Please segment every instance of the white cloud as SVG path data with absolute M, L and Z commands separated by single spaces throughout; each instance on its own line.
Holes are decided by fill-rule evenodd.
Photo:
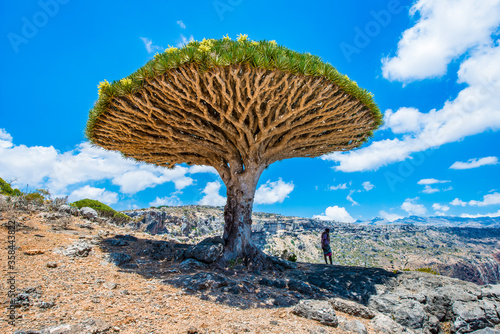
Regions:
M 422 179 L 417 182 L 417 184 L 422 185 L 429 185 L 443 183 L 447 183 L 452 181 L 446 180 L 439 180 L 432 178 L 428 178 L 430 179 Z
M 438 203 L 434 203 L 432 206 L 432 208 L 436 211 L 446 212 L 449 211 L 450 207 L 446 205 L 442 205 Z
M 498 158 L 494 156 L 489 156 L 489 157 L 470 159 L 466 162 L 462 162 L 458 161 L 449 167 L 452 169 L 460 170 L 476 168 L 487 165 L 494 165 L 498 164 Z
M 500 210 L 498 210 L 498 211 L 494 213 L 482 214 L 470 215 L 472 214 L 462 214 L 461 217 L 468 218 L 473 218 L 490 217 L 500 217 Z
M 390 213 L 389 213 L 383 210 L 382 209 L 379 213 L 379 215 L 383 218 L 387 219 L 390 222 L 400 219 L 404 217 L 396 214 Z
M 420 204 L 414 203 L 418 198 L 414 198 L 414 199 L 407 198 L 403 204 L 402 203 L 401 208 L 409 214 L 412 215 L 424 215 L 427 211 L 424 205 Z
M 345 208 L 336 206 L 332 206 L 327 208 L 326 207 L 325 213 L 322 215 L 316 215 L 312 218 L 323 220 L 334 220 L 340 222 L 344 222 L 351 223 L 355 221 L 346 210 Z
M 198 204 L 203 205 L 220 206 L 224 206 L 226 203 L 226 198 L 220 195 L 219 192 L 221 187 L 221 183 L 219 181 L 216 181 L 212 182 L 207 182 L 206 186 L 202 192 L 205 194 L 203 198 L 198 202 Z
M 389 80 L 409 81 L 441 76 L 445 74 L 449 63 L 472 48 L 488 45 L 491 41 L 490 35 L 495 31 L 500 22 L 500 0 L 485 0 L 481 1 L 469 0 L 419 0 L 411 7 L 410 12 L 412 16 L 418 14 L 419 18 L 415 25 L 404 32 L 402 37 L 398 44 L 398 48 L 395 57 L 383 59 L 383 76 Z
M 190 167 L 189 168 L 189 172 L 190 174 L 203 173 L 212 173 L 218 175 L 218 173 L 214 167 L 208 166 L 203 166 L 195 165 Z
M 416 132 L 407 133 L 400 138 L 387 139 L 373 142 L 369 145 L 358 150 L 343 153 L 336 152 L 323 156 L 323 159 L 337 162 L 336 170 L 347 172 L 374 170 L 391 163 L 402 161 L 410 157 L 412 153 L 419 152 L 463 139 L 463 138 L 489 130 L 500 130 L 500 113 L 497 108 L 500 104 L 500 79 L 500 46 L 478 50 L 475 54 L 461 64 L 459 73 L 459 82 L 467 83 L 468 87 L 464 88 L 454 100 L 445 102 L 441 110 L 432 110 L 427 113 L 420 113 L 418 120 L 419 124 L 415 126 Z M 407 112 L 402 108 L 394 113 Z
M 118 202 L 118 194 L 107 190 L 102 188 L 97 188 L 87 185 L 74 191 L 69 195 L 68 200 L 71 202 L 76 201 L 82 199 L 94 199 L 106 204 L 113 204 Z
M 153 206 L 156 207 L 165 205 L 166 206 L 178 206 L 182 205 L 182 202 L 176 194 L 173 194 L 173 195 L 165 197 L 159 198 L 161 197 L 156 197 L 155 200 L 149 203 L 149 206 Z
M 13 138 L 5 129 L 1 128 L 0 129 L 0 140 L 4 140 L 7 141 L 12 142 Z
M 441 191 L 440 190 L 436 188 L 432 188 L 430 185 L 426 185 L 424 189 L 423 188 L 422 193 L 431 194 L 437 192 Z
M 336 186 L 330 186 L 329 189 L 332 190 L 343 190 L 347 189 L 347 184 L 345 183 L 341 184 L 340 184 Z
M 500 193 L 495 192 L 495 193 L 484 195 L 482 201 L 471 200 L 468 204 L 471 206 L 482 206 L 495 205 L 500 204 Z
M 393 133 L 397 134 L 408 133 L 413 133 L 417 132 L 421 130 L 423 114 L 419 112 L 417 108 L 409 108 L 403 107 L 394 112 L 390 109 L 386 110 L 384 114 L 384 124 L 382 129 L 390 129 Z
M 149 54 L 163 51 L 164 49 L 163 47 L 156 45 L 154 45 L 152 40 L 148 38 L 144 37 L 140 37 L 140 38 L 143 42 L 146 49 Z
M 272 204 L 277 202 L 282 203 L 294 189 L 293 182 L 287 183 L 280 179 L 277 181 L 271 183 L 269 179 L 265 184 L 262 185 L 256 190 L 254 202 L 257 204 Z
M 365 191 L 369 191 L 373 189 L 375 187 L 370 181 L 366 181 L 362 183 L 362 185 L 365 190 Z
M 180 20 L 176 22 L 180 27 L 182 29 L 186 29 L 186 27 L 182 20 Z
M 51 193 L 58 196 L 63 196 L 69 193 L 68 187 L 95 181 L 109 180 L 120 187 L 120 192 L 130 194 L 168 182 L 174 182 L 177 191 L 193 184 L 193 179 L 185 175 L 190 173 L 213 172 L 211 168 L 204 166 L 193 166 L 189 168 L 181 166 L 177 166 L 172 169 L 157 167 L 153 165 L 138 163 L 129 159 L 125 159 L 118 153 L 92 146 L 88 143 L 82 143 L 71 151 L 60 153 L 53 146 L 47 147 L 18 145 L 0 146 L 0 177 L 10 181 L 14 179 L 13 186 L 23 188 L 27 185 L 34 188 L 48 188 Z M 1 138 L 12 140 L 9 134 L 3 130 Z
M 347 152 L 334 152 L 321 158 L 337 162 L 336 170 L 347 172 L 375 170 L 383 166 L 410 158 L 412 154 L 441 146 L 484 131 L 500 129 L 500 114 L 497 109 L 500 103 L 500 66 L 500 46 L 490 38 L 491 33 L 500 22 L 500 0 L 487 0 L 483 3 L 472 0 L 443 1 L 427 0 L 419 0 L 411 11 L 418 10 L 422 16 L 415 26 L 406 31 L 399 45 L 397 57 L 385 61 L 384 70 L 392 79 L 397 78 L 407 80 L 412 78 L 433 76 L 441 72 L 452 58 L 467 53 L 458 70 L 458 82 L 467 85 L 459 93 L 455 99 L 446 101 L 441 108 L 423 112 L 413 108 L 400 108 L 396 111 L 388 110 L 384 116 L 385 130 L 391 130 L 395 138 L 376 141 L 358 150 Z M 439 70 L 429 69 L 435 65 Z M 454 50 L 450 55 L 449 50 Z
M 360 205 L 359 204 L 359 203 L 355 201 L 352 197 L 352 195 L 355 191 L 356 190 L 351 190 L 346 198 L 347 200 L 351 202 L 352 206 Z
M 456 206 L 461 206 L 465 207 L 467 204 L 467 203 L 463 201 L 458 198 L 455 198 L 454 200 L 450 202 L 451 205 Z

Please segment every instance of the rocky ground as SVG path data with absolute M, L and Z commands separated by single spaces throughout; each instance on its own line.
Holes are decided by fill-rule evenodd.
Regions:
M 394 272 L 376 268 L 334 266 L 306 263 L 295 264 L 276 259 L 276 270 L 271 272 L 250 271 L 237 261 L 222 269 L 211 263 L 223 246 L 215 237 L 198 244 L 183 242 L 165 235 L 155 235 L 113 225 L 88 210 L 75 211 L 65 205 L 53 210 L 16 211 L 4 209 L 0 211 L 0 237 L 4 245 L 0 252 L 3 279 L 0 283 L 3 309 L 0 314 L 0 333 L 15 333 L 246 333 L 470 333 L 485 328 L 493 328 L 500 323 L 500 286 L 481 286 L 450 278 L 415 272 Z M 15 290 L 11 301 L 7 296 L 11 283 L 7 259 L 9 227 L 15 225 Z M 16 313 L 15 326 L 9 325 L 9 306 L 11 302 Z
M 478 284 L 500 284 L 500 228 L 473 228 L 469 227 L 455 228 L 399 224 L 376 226 L 331 222 L 295 217 L 286 217 L 278 214 L 260 213 L 253 213 L 252 221 L 253 241 L 267 254 L 280 256 L 284 251 L 295 254 L 300 262 L 321 263 L 320 235 L 325 227 L 331 228 L 332 249 L 335 263 L 339 265 L 375 267 L 392 271 L 406 269 L 431 268 L 443 275 L 469 281 Z M 181 206 L 144 209 L 125 212 L 134 218 L 131 228 L 155 234 L 166 234 L 180 241 L 190 240 L 199 241 L 208 236 L 222 235 L 223 211 L 222 207 L 198 206 Z

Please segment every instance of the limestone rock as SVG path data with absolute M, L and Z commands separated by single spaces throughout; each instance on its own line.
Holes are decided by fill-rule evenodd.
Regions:
M 80 212 L 83 217 L 89 219 L 93 219 L 97 217 L 98 217 L 98 215 L 97 211 L 91 208 L 87 207 L 84 207 L 80 209 Z
M 415 332 L 409 329 L 402 326 L 387 316 L 382 314 L 377 314 L 371 321 L 372 326 L 376 333 L 391 334 L 415 334 Z
M 78 240 L 71 245 L 65 248 L 57 248 L 52 251 L 56 253 L 71 257 L 87 257 L 92 250 L 92 246 L 88 243 L 86 241 Z
M 359 321 L 357 320 L 350 320 L 350 321 L 343 317 L 339 316 L 338 318 L 339 324 L 338 323 L 338 328 L 348 332 L 350 332 L 358 334 L 368 334 L 368 332 L 365 325 Z
M 328 301 L 310 300 L 301 300 L 299 304 L 294 307 L 292 313 L 305 318 L 315 320 L 325 325 L 334 326 L 334 327 L 338 325 L 338 320 L 335 311 L 331 305 Z
M 185 251 L 184 256 L 187 258 L 192 258 L 205 263 L 209 264 L 215 262 L 219 258 L 222 253 L 223 249 L 223 243 L 222 238 L 218 237 L 208 238 L 200 242 L 199 244 L 192 246 Z
M 329 300 L 335 310 L 349 314 L 354 316 L 361 317 L 367 319 L 371 319 L 375 317 L 375 313 L 367 307 L 358 303 L 351 301 L 339 298 L 334 298 Z

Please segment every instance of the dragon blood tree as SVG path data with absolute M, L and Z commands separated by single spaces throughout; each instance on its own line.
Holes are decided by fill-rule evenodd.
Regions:
M 124 156 L 140 161 L 171 168 L 180 163 L 212 166 L 217 170 L 227 189 L 227 201 L 224 213 L 225 223 L 223 239 L 225 243 L 222 261 L 238 258 L 249 260 L 262 254 L 251 244 L 251 216 L 256 187 L 262 171 L 273 162 L 294 157 L 315 157 L 335 151 L 347 151 L 361 145 L 381 123 L 381 114 L 370 93 L 358 87 L 356 83 L 316 56 L 298 53 L 270 41 L 250 41 L 246 35 L 240 35 L 235 42 L 228 37 L 218 40 L 193 41 L 181 48 L 171 47 L 126 78 L 110 83 L 106 81 L 99 84 L 99 98 L 90 113 L 86 131 L 87 138 L 94 144 L 110 150 L 120 151 Z

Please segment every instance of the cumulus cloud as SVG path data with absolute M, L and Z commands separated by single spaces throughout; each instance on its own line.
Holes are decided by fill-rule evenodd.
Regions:
M 441 108 L 423 112 L 414 108 L 403 107 L 394 112 L 390 109 L 384 114 L 385 129 L 392 132 L 394 137 L 374 142 L 358 150 L 346 152 L 335 152 L 321 157 L 336 163 L 335 169 L 344 172 L 375 170 L 383 166 L 410 158 L 413 153 L 420 152 L 462 139 L 466 137 L 486 131 L 500 129 L 500 114 L 497 109 L 500 103 L 500 66 L 500 46 L 491 39 L 491 33 L 500 22 L 500 0 L 487 0 L 484 4 L 470 0 L 445 1 L 419 0 L 413 7 L 412 12 L 419 12 L 422 16 L 415 26 L 405 32 L 400 43 L 397 56 L 384 62 L 386 77 L 409 80 L 415 76 L 429 77 L 441 72 L 452 58 L 467 53 L 459 67 L 457 82 L 465 85 L 455 99 L 446 101 Z M 435 64 L 440 70 L 431 69 Z M 455 50 L 450 55 L 449 50 Z
M 163 197 L 156 197 L 155 200 L 149 203 L 149 206 L 155 206 L 153 207 L 164 206 L 178 206 L 182 205 L 182 202 L 177 195 L 178 194 L 172 194 L 174 195 Z
M 427 209 L 423 206 L 425 205 L 415 203 L 415 201 L 419 199 L 417 198 L 412 198 L 414 199 L 407 198 L 403 204 L 401 205 L 401 209 L 402 209 L 411 215 L 424 215 L 427 211 Z
M 480 2 L 473 0 L 419 0 L 411 7 L 410 12 L 411 16 L 419 15 L 419 19 L 414 26 L 404 32 L 397 49 L 395 57 L 383 59 L 383 76 L 388 79 L 406 82 L 444 75 L 450 62 L 471 49 L 491 43 L 491 35 L 500 23 L 500 0 L 485 0 Z
M 471 200 L 468 204 L 471 206 L 482 206 L 495 205 L 500 204 L 500 193 L 495 192 L 495 193 L 484 195 L 482 201 Z
M 468 214 L 462 214 L 461 217 L 468 218 L 474 218 L 491 217 L 500 217 L 500 210 L 497 211 L 497 212 L 485 214 L 478 214 L 474 215 Z
M 454 200 L 450 202 L 451 205 L 456 206 L 461 206 L 465 207 L 467 204 L 467 203 L 463 201 L 458 198 L 455 198 Z
M 202 192 L 203 193 L 205 194 L 203 198 L 198 202 L 198 204 L 203 205 L 220 206 L 224 206 L 226 203 L 226 198 L 220 195 L 219 192 L 221 187 L 221 183 L 219 181 L 216 181 L 212 182 L 208 182 Z
M 118 202 L 118 194 L 107 190 L 106 189 L 93 187 L 87 185 L 85 186 L 73 191 L 69 196 L 68 199 L 71 202 L 76 201 L 82 199 L 92 199 L 97 200 L 106 204 L 110 205 Z
M 271 183 L 269 179 L 266 183 L 262 185 L 256 190 L 254 202 L 257 204 L 272 204 L 277 202 L 282 203 L 294 189 L 294 185 L 292 182 L 286 183 L 280 179 L 277 181 Z
M 466 162 L 462 162 L 458 161 L 454 163 L 454 164 L 450 166 L 450 169 L 460 170 L 476 168 L 487 165 L 494 165 L 498 164 L 498 158 L 494 156 L 489 156 L 489 157 L 470 159 Z
M 379 213 L 379 215 L 383 218 L 384 218 L 390 222 L 400 219 L 404 217 L 396 214 L 390 213 L 389 213 L 383 210 L 382 209 Z
M 74 150 L 62 153 L 51 147 L 13 145 L 11 136 L 3 129 L 0 134 L 3 141 L 11 143 L 7 145 L 0 145 L 0 177 L 10 181 L 14 179 L 13 186 L 18 187 L 48 188 L 51 193 L 58 196 L 63 196 L 69 194 L 68 187 L 83 186 L 85 183 L 108 180 L 113 184 L 120 187 L 120 192 L 126 194 L 134 194 L 147 188 L 151 188 L 171 181 L 178 191 L 193 184 L 194 180 L 187 175 L 198 173 L 216 173 L 213 168 L 205 166 L 193 166 L 189 167 L 177 166 L 172 169 L 157 167 L 153 165 L 138 163 L 132 160 L 123 158 L 119 153 L 105 150 L 86 143 L 79 144 Z
M 332 207 L 327 207 L 325 211 L 326 212 L 321 215 L 316 215 L 312 218 L 323 220 L 332 220 L 340 222 L 344 222 L 351 223 L 355 221 L 351 216 L 346 210 L 345 208 L 336 206 L 330 206 Z
M 163 51 L 164 49 L 162 46 L 154 45 L 152 40 L 148 38 L 144 37 L 140 37 L 140 38 L 143 42 L 146 49 L 149 54 L 150 52 L 150 54 Z
M 441 191 L 440 190 L 436 188 L 431 187 L 430 185 L 426 185 L 422 191 L 422 193 L 431 194 L 437 192 Z
M 365 190 L 365 191 L 369 191 L 373 189 L 375 187 L 370 181 L 366 181 L 362 183 L 362 185 Z
M 436 211 L 446 212 L 449 211 L 450 207 L 446 205 L 442 205 L 438 203 L 434 203 L 432 206 L 432 208 Z
M 414 127 L 415 132 L 407 132 L 404 136 L 376 141 L 361 149 L 344 153 L 336 152 L 323 156 L 323 160 L 330 160 L 339 164 L 334 169 L 345 172 L 376 170 L 383 166 L 410 158 L 411 154 L 460 140 L 468 136 L 480 133 L 489 130 L 500 130 L 500 114 L 497 109 L 500 104 L 500 94 L 495 93 L 500 91 L 500 47 L 496 47 L 479 50 L 471 57 L 460 65 L 459 81 L 468 84 L 458 95 L 454 100 L 445 102 L 444 106 L 439 110 L 434 109 L 426 113 L 422 113 L 417 117 L 419 124 Z M 406 113 L 405 109 L 399 109 L 395 114 L 401 112 Z M 391 115 L 383 118 L 391 117 L 395 117 Z M 403 131 L 398 129 L 393 131 Z

